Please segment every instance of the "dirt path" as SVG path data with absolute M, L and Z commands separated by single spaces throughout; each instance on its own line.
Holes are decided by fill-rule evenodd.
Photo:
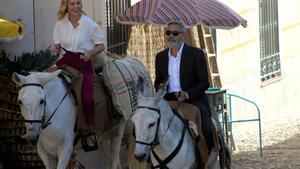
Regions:
M 232 168 L 235 169 L 300 169 L 300 117 L 277 117 L 264 122 L 263 125 L 263 142 L 264 146 L 262 159 L 259 155 L 259 145 L 258 138 L 257 125 L 245 125 L 239 124 L 234 127 L 238 129 L 236 130 L 234 138 L 237 150 L 233 153 Z

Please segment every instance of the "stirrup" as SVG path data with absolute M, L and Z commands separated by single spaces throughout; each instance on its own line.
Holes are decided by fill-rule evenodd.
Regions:
M 95 132 L 88 132 L 87 134 L 82 136 L 81 139 L 82 149 L 86 152 L 95 151 L 93 150 L 98 150 L 98 144 Z

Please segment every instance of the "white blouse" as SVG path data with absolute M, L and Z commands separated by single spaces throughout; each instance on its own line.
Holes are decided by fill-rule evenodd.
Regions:
M 69 20 L 67 14 L 64 19 L 57 21 L 54 29 L 53 36 L 54 44 L 61 44 L 62 47 L 70 51 L 83 53 L 87 52 L 91 50 L 95 47 L 95 44 L 105 44 L 105 34 L 95 22 L 87 16 L 83 15 L 80 17 L 79 24 L 75 29 L 72 24 Z

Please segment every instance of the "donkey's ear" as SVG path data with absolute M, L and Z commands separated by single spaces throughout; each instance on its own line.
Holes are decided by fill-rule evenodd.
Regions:
M 157 93 L 155 95 L 155 100 L 157 103 L 163 98 L 166 93 L 166 90 L 168 85 L 168 81 L 164 82 L 166 83 L 161 83 L 159 86 Z
M 41 74 L 36 74 L 37 78 L 43 86 L 56 77 L 60 74 L 62 70 L 60 69 L 59 69 L 55 71 L 50 73 L 46 72 L 40 73 Z
M 144 88 L 143 83 L 144 83 L 142 78 L 140 77 L 138 77 L 138 80 L 136 88 L 137 88 L 137 94 L 138 98 L 142 98 L 145 97 Z
M 15 72 L 12 74 L 12 79 L 14 83 L 18 86 L 22 86 L 24 84 L 25 78 L 24 80 L 25 77 L 24 76 L 19 74 Z

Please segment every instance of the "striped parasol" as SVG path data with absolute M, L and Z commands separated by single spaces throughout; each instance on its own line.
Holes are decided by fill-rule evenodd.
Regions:
M 245 27 L 247 26 L 247 21 L 227 6 L 221 2 L 217 0 L 141 0 L 141 1 L 130 7 L 124 11 L 119 14 L 116 19 L 119 23 L 126 24 L 152 24 L 158 26 L 162 26 L 166 25 L 169 21 L 174 20 L 180 20 L 185 26 L 190 27 L 200 24 L 207 27 L 211 28 L 230 29 L 241 25 Z

